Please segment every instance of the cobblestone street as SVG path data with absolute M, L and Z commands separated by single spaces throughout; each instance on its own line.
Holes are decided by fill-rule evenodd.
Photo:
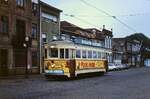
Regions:
M 150 99 L 150 93 L 149 95 L 150 89 L 150 68 L 134 68 L 136 69 L 131 69 L 120 71 L 109 72 L 103 76 L 90 77 L 82 78 L 74 80 L 66 81 L 68 80 L 47 80 L 42 76 L 33 76 L 28 79 L 21 78 L 13 79 L 5 79 L 0 81 L 0 99 Z

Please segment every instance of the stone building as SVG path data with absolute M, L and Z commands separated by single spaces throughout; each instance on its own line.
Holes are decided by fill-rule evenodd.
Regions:
M 14 75 L 18 74 L 33 73 L 38 73 L 42 72 L 42 60 L 44 56 L 44 45 L 51 41 L 52 40 L 57 38 L 60 32 L 60 12 L 63 12 L 62 11 L 43 2 L 39 0 L 0 0 L 0 75 L 6 75 L 10 74 L 10 75 L 14 74 Z
M 29 72 L 36 73 L 39 71 L 38 58 L 38 45 L 39 35 L 38 37 L 39 31 L 39 15 L 38 10 L 39 12 L 38 1 L 36 0 L 0 0 L 0 75 L 17 74 L 22 74 L 26 73 L 28 67 Z M 26 39 L 28 41 L 25 41 L 25 37 Z

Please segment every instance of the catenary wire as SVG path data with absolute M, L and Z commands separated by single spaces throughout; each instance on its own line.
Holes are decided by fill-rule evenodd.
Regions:
M 106 15 L 111 17 L 117 21 L 122 24 L 126 27 L 134 32 L 137 32 L 135 29 L 130 26 L 119 19 L 115 16 L 113 16 L 105 11 L 100 9 L 93 5 L 89 3 L 84 0 L 80 0 L 80 1 L 88 6 L 93 8 L 100 12 L 104 13 Z

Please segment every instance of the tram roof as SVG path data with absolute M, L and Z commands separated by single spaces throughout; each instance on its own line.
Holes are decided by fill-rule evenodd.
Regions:
M 49 43 L 48 43 L 47 47 L 54 48 L 69 48 L 76 49 L 77 48 L 81 49 L 94 50 L 100 50 L 104 52 L 112 52 L 110 50 L 103 48 L 96 47 L 92 46 L 83 45 L 81 44 L 77 44 L 71 41 L 65 40 L 56 40 L 58 41 L 53 41 Z
M 57 41 L 52 41 L 48 44 L 53 45 L 53 44 L 58 45 L 62 45 L 63 44 L 67 45 L 70 44 L 68 45 L 72 44 L 73 46 L 74 42 L 67 40 L 55 40 Z
M 55 40 L 57 41 L 52 41 L 45 45 L 47 46 L 44 47 L 55 48 L 61 48 L 59 47 L 64 48 L 73 48 L 74 50 L 75 46 L 74 42 L 66 40 Z

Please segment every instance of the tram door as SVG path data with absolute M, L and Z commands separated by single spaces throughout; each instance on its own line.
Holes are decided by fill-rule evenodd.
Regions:
M 1 49 L 0 52 L 0 76 L 3 76 L 7 75 L 8 71 L 7 63 L 8 61 L 8 56 L 7 58 L 8 54 L 8 51 L 4 49 Z

